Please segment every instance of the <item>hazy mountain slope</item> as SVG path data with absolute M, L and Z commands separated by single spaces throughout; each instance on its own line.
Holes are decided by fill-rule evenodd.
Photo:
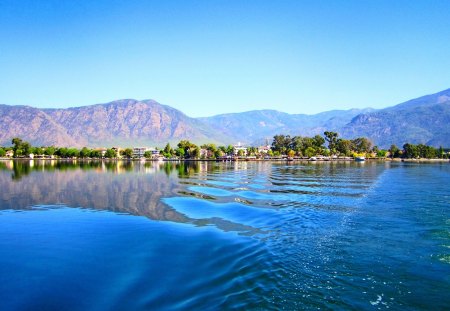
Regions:
M 290 114 L 273 110 L 259 110 L 240 113 L 223 114 L 210 117 L 200 118 L 198 119 L 206 123 L 213 129 L 242 142 L 264 141 L 266 139 L 270 139 L 277 134 L 304 135 L 302 136 L 321 134 L 326 130 L 338 130 L 346 124 L 351 121 L 353 117 L 363 112 L 373 111 L 373 109 L 352 109 L 350 110 L 337 110 L 329 111 L 313 115 L 299 114 Z
M 76 146 L 84 143 L 84 139 L 76 140 L 69 135 L 64 127 L 54 121 L 51 117 L 41 110 L 26 106 L 14 106 L 0 105 L 0 144 L 5 145 L 9 145 L 13 137 L 19 137 L 36 145 Z
M 130 99 L 115 101 L 111 103 L 65 109 L 50 109 L 45 111 L 57 122 L 63 124 L 68 129 L 68 133 L 76 140 L 85 138 L 90 145 L 120 145 L 159 144 L 171 141 L 178 141 L 182 139 L 188 139 L 199 142 L 212 141 L 221 141 L 220 135 L 214 135 L 209 128 L 197 120 L 189 117 L 175 109 L 150 100 L 139 101 Z
M 375 112 L 363 114 L 357 116 L 341 130 L 342 136 L 346 137 L 367 136 L 377 145 L 381 147 L 388 147 L 392 144 L 396 144 L 400 147 L 407 142 L 416 144 L 421 143 L 437 146 L 450 146 L 450 89 L 436 94 L 426 96 Z
M 448 89 L 440 92 L 428 95 L 423 96 L 415 99 L 410 100 L 400 104 L 390 107 L 389 107 L 384 110 L 400 110 L 410 108 L 414 108 L 422 106 L 427 106 L 435 104 L 439 104 L 447 102 L 450 100 L 450 89 Z
M 211 117 L 194 119 L 173 108 L 163 105 L 151 100 L 138 101 L 132 99 L 115 101 L 110 103 L 66 109 L 39 109 L 26 106 L 14 106 L 0 105 L 0 144 L 9 145 L 13 137 L 20 137 L 36 145 L 81 146 L 161 146 L 168 142 L 175 143 L 182 139 L 188 139 L 197 144 L 208 142 L 227 144 L 241 142 L 245 144 L 263 144 L 266 140 L 271 141 L 274 135 L 279 134 L 310 136 L 321 134 L 326 130 L 338 131 L 340 137 L 351 138 L 365 136 L 381 147 L 388 147 L 393 143 L 400 147 L 406 142 L 450 146 L 450 89 L 438 93 L 428 95 L 391 107 L 379 110 L 367 109 L 335 110 L 312 115 L 283 113 L 275 110 L 263 110 L 219 115 Z
M 162 145 L 168 142 L 177 142 L 182 139 L 189 139 L 198 143 L 206 142 L 229 143 L 222 135 L 213 131 L 200 121 L 188 117 L 181 112 L 168 106 L 161 105 L 154 101 L 119 100 L 111 103 L 64 109 L 41 109 L 19 106 L 0 106 L 0 119 L 1 123 L 0 144 L 9 144 L 12 138 L 18 136 L 36 145 L 81 146 L 113 146 Z

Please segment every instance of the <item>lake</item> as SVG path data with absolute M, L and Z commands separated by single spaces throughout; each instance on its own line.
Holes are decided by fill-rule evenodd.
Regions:
M 380 162 L 344 163 L 199 162 L 171 163 L 115 162 L 0 161 L 0 310 L 211 310 L 238 309 L 251 310 L 342 309 L 450 309 L 450 167 L 448 163 L 426 164 Z

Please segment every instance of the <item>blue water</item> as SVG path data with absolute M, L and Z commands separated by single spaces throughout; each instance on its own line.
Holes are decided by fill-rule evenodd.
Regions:
M 247 309 L 271 310 L 322 309 L 348 309 L 441 310 L 450 309 L 450 164 L 418 164 L 378 162 L 356 163 L 212 163 L 114 163 L 31 162 L 2 161 L 0 168 L 0 310 L 190 310 Z

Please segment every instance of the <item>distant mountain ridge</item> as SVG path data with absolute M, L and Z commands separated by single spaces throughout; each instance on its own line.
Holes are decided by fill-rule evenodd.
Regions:
M 450 146 L 450 89 L 434 94 L 421 97 L 392 107 L 369 113 L 361 114 L 352 119 L 352 121 L 341 128 L 340 133 L 344 136 L 365 136 L 370 138 L 374 142 L 380 146 L 389 148 L 390 144 L 395 144 L 401 147 L 405 143 L 421 143 L 436 146 Z
M 365 109 L 336 110 L 319 113 L 314 115 L 298 114 L 290 114 L 273 110 L 258 110 L 240 113 L 224 114 L 200 119 L 217 131 L 221 131 L 228 136 L 242 139 L 245 138 L 247 142 L 256 142 L 271 139 L 274 135 L 279 134 L 310 136 L 321 134 L 327 130 L 337 130 L 349 122 L 356 116 L 361 113 L 374 111 L 374 109 Z
M 0 145 L 9 145 L 13 137 L 19 137 L 30 142 L 34 145 L 80 146 L 161 146 L 168 142 L 175 143 L 182 139 L 187 139 L 199 144 L 209 142 L 220 144 L 231 144 L 239 142 L 246 144 L 263 144 L 277 134 L 309 136 L 321 134 L 326 130 L 337 131 L 344 138 L 367 137 L 380 147 L 389 147 L 391 143 L 400 146 L 407 142 L 428 144 L 436 146 L 450 146 L 450 89 L 421 97 L 384 109 L 357 109 L 328 111 L 312 115 L 300 114 L 290 114 L 274 110 L 258 110 L 239 113 L 224 114 L 201 118 L 192 118 L 177 109 L 149 100 L 123 99 L 104 104 L 61 109 L 42 109 L 26 106 L 0 105 Z
M 200 121 L 189 117 L 174 108 L 160 104 L 152 100 L 139 101 L 131 99 L 126 99 L 103 104 L 63 109 L 39 109 L 26 106 L 14 106 L 0 105 L 0 144 L 8 144 L 13 137 L 20 137 L 36 145 L 80 146 L 119 146 L 160 145 L 167 142 L 173 142 L 183 139 L 189 139 L 199 142 L 219 142 L 223 139 L 221 134 L 211 135 L 212 130 Z

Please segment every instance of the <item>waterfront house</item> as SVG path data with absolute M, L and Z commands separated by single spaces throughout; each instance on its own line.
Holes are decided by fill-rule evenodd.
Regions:
M 14 156 L 14 154 L 13 150 L 10 150 L 6 151 L 6 152 L 5 156 L 10 158 Z
M 237 145 L 233 146 L 233 153 L 235 156 L 239 154 L 240 151 L 243 151 L 243 155 L 246 156 L 247 154 L 247 148 L 240 145 L 242 144 L 238 143 Z
M 159 157 L 159 150 L 155 148 L 143 147 L 137 147 L 133 148 L 133 157 L 138 158 L 143 158 L 146 152 L 151 152 L 151 153 L 152 158 L 156 158 Z
M 262 154 L 266 154 L 271 150 L 271 146 L 269 145 L 265 145 L 267 146 L 262 146 L 258 147 L 258 153 Z
M 200 149 L 200 158 L 211 158 L 215 155 L 214 154 L 211 150 L 205 149 L 201 148 L 203 149 Z
M 100 152 L 101 156 L 101 157 L 105 157 L 106 151 L 107 153 L 107 148 L 97 148 L 99 149 L 95 149 L 95 150 Z
M 137 147 L 133 148 L 133 157 L 138 158 L 143 158 L 145 153 L 148 149 L 147 147 Z

